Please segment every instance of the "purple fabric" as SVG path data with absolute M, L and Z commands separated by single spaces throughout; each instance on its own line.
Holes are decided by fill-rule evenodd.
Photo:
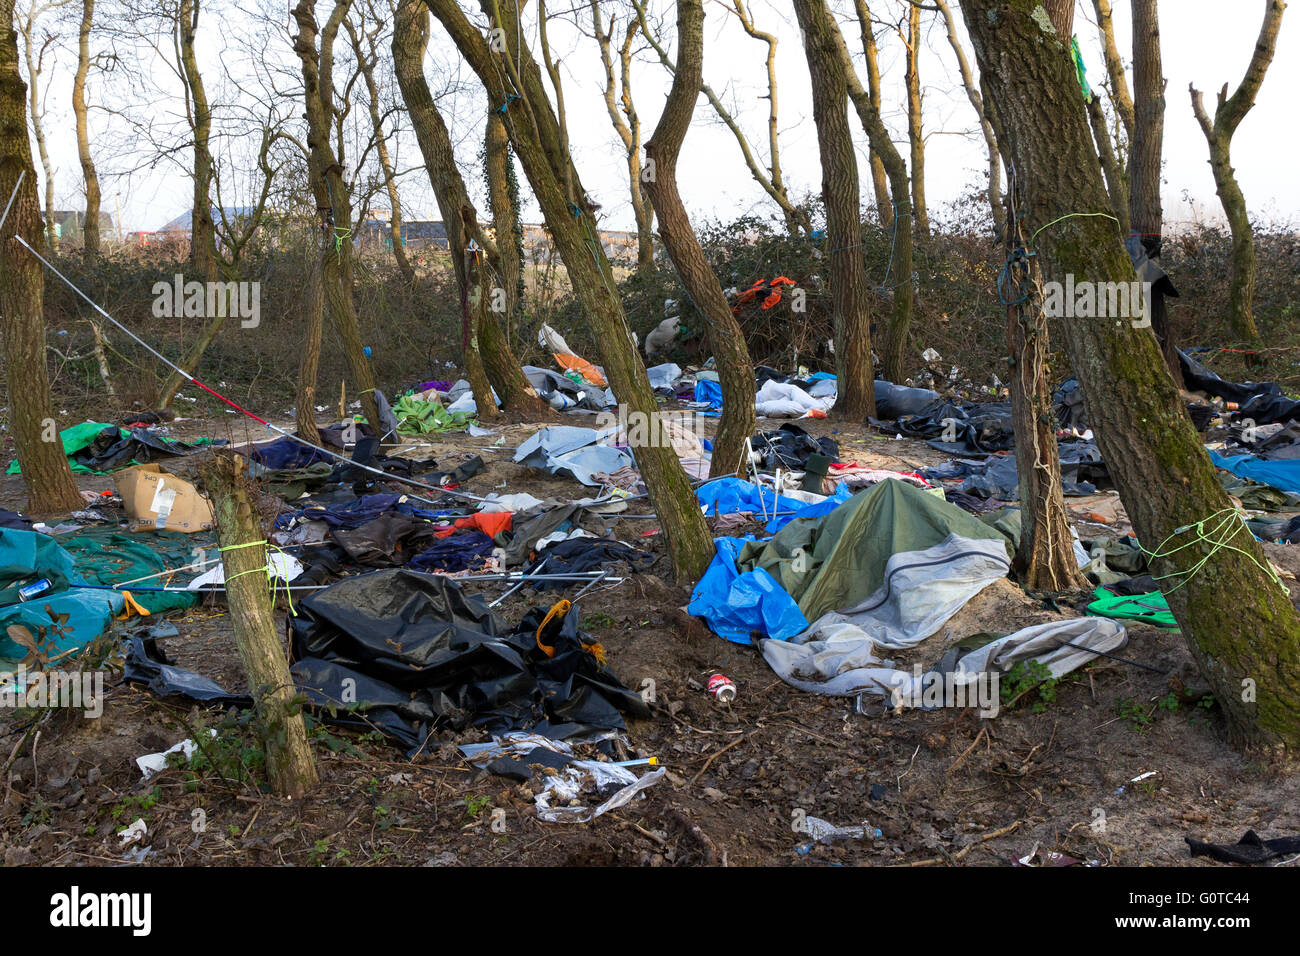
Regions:
M 433 388 L 440 392 L 445 392 L 449 390 L 453 383 L 448 381 L 427 381 L 416 386 L 415 391 L 423 392 L 431 388 Z

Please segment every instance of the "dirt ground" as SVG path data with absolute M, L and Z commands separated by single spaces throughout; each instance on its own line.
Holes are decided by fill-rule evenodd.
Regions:
M 1184 836 L 1231 843 L 1252 827 L 1266 838 L 1300 832 L 1300 778 L 1243 759 L 1228 745 L 1219 711 L 1196 704 L 1204 694 L 1180 635 L 1134 624 L 1119 656 L 1153 670 L 1105 658 L 1062 679 L 1053 695 L 1030 691 L 991 720 L 969 710 L 903 711 L 800 692 L 780 682 L 755 649 L 722 641 L 684 611 L 690 588 L 673 584 L 655 519 L 627 518 L 616 523 L 617 537 L 661 556 L 650 571 L 587 594 L 579 604 L 584 627 L 605 646 L 613 671 L 632 689 L 654 684 L 653 718 L 629 723 L 627 756 L 657 756 L 668 773 L 640 799 L 585 824 L 539 822 L 529 788 L 466 764 L 450 742 L 412 761 L 377 735 L 317 725 L 312 732 L 321 782 L 303 801 L 285 801 L 263 793 L 254 779 L 169 768 L 144 783 L 134 760 L 223 722 L 221 710 L 157 697 L 112 675 L 102 718 L 56 715 L 33 728 L 30 711 L 4 713 L 0 756 L 11 763 L 0 818 L 5 864 L 252 865 L 784 865 L 1005 866 L 1037 849 L 1107 866 L 1218 865 L 1190 857 Z M 1006 632 L 1079 612 L 1088 593 L 1056 595 L 1056 610 L 1003 579 L 983 592 L 913 655 L 931 664 L 940 656 L 945 632 L 954 640 L 983 631 Z M 473 493 L 527 491 L 539 497 L 578 497 L 580 487 L 509 463 L 510 452 L 534 426 L 511 426 L 504 447 L 459 433 L 438 437 L 419 457 L 480 453 L 490 467 L 464 486 Z M 225 607 L 218 602 L 175 617 L 180 636 L 164 643 L 173 661 L 235 688 L 243 681 Z M 835 434 L 843 458 L 905 471 L 944 459 L 929 447 L 825 422 L 801 422 L 816 434 Z M 811 844 L 797 824 L 804 816 L 879 829 L 880 836 Z M 245 428 L 225 418 L 174 423 L 172 435 L 246 439 Z M 718 671 L 734 679 L 739 695 L 729 707 L 714 704 L 704 685 Z M 496 609 L 512 622 L 531 606 L 556 599 L 524 591 Z M 18 509 L 26 498 L 20 478 L 0 477 L 0 506 Z M 251 733 L 231 720 L 221 729 L 224 753 L 251 746 Z M 138 817 L 146 821 L 148 838 L 124 852 L 116 833 Z M 1269 546 L 1270 557 L 1288 572 L 1300 569 L 1294 548 Z M 84 489 L 111 488 L 110 477 L 78 477 Z M 164 464 L 183 474 L 196 464 L 192 457 Z M 492 600 L 504 585 L 477 585 Z M 1088 524 L 1081 534 L 1116 532 Z

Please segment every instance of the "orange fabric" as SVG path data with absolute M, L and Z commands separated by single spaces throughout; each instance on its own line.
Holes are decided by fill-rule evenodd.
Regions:
M 488 536 L 494 538 L 499 534 L 511 528 L 513 515 L 508 512 L 480 512 L 470 516 L 458 519 L 454 523 L 456 528 L 471 528 L 479 530 Z
M 558 366 L 565 371 L 578 371 L 587 382 L 597 387 L 607 387 L 608 382 L 595 367 L 581 357 L 574 355 L 564 355 L 557 353 L 552 353 Z

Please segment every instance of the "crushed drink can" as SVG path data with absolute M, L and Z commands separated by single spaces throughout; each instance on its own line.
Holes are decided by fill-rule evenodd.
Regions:
M 25 602 L 33 599 L 52 589 L 52 582 L 46 578 L 40 578 L 18 589 L 18 597 L 21 602 Z
M 707 692 L 720 704 L 729 704 L 736 696 L 737 690 L 736 685 L 727 677 L 721 673 L 712 675 L 707 684 Z

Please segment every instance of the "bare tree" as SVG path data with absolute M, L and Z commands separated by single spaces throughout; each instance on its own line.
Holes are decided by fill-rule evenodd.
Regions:
M 1145 329 L 1109 318 L 1063 322 L 1066 350 L 1082 386 L 1089 421 L 1138 537 L 1152 551 L 1152 570 L 1237 740 L 1279 751 L 1300 745 L 1300 619 L 1258 544 L 1225 494 L 1163 363 L 1154 337 Z M 997 111 L 1014 169 L 1016 206 L 1047 279 L 1060 281 L 1068 274 L 1110 281 L 1135 282 L 1133 265 L 1106 210 L 1109 204 L 1065 38 L 1035 15 L 1039 0 L 960 0 L 978 64 Z
M 902 382 L 904 375 L 904 357 L 908 346 L 914 301 L 913 265 L 914 233 L 910 226 L 912 212 L 909 177 L 905 161 L 893 142 L 881 116 L 877 102 L 861 85 L 839 27 L 832 21 L 824 28 L 841 62 L 849 98 L 868 137 L 873 157 L 879 160 L 888 177 L 891 214 L 887 228 L 891 229 L 891 258 L 887 274 L 897 277 L 892 288 L 883 289 L 891 302 L 891 313 L 881 354 L 883 377 L 894 382 Z M 818 20 L 829 15 L 814 7 Z M 864 34 L 870 31 L 870 24 L 863 24 Z
M 944 20 L 950 45 L 956 57 L 963 86 L 977 117 L 989 157 L 989 184 L 987 192 L 994 223 L 1004 212 L 1001 189 L 1002 167 L 998 143 L 992 125 L 986 113 L 982 96 L 956 29 L 956 24 L 947 0 L 934 0 Z
M 1127 140 L 1131 142 L 1134 134 L 1135 112 L 1122 60 L 1119 53 L 1114 34 L 1112 9 L 1109 0 L 1093 0 L 1110 87 L 1111 98 L 1124 129 Z
M 823 0 L 795 0 L 795 10 L 803 35 L 806 57 L 812 83 L 813 103 L 822 170 L 822 196 L 826 211 L 829 276 L 832 299 L 838 395 L 834 408 L 834 416 L 849 421 L 862 421 L 875 414 L 874 379 L 871 347 L 868 284 L 861 248 L 862 230 L 857 162 L 848 119 L 848 87 L 845 66 L 835 42 L 840 33 Z M 900 294 L 911 295 L 910 282 Z
M 78 34 L 78 64 L 72 88 L 72 101 L 75 118 L 79 157 L 85 186 L 85 213 L 83 225 L 83 254 L 87 260 L 97 259 L 101 253 L 100 214 L 101 194 L 97 170 L 91 153 L 88 128 L 85 86 L 91 63 L 90 40 L 94 16 L 94 0 L 82 0 L 82 13 Z
M 638 272 L 647 273 L 654 269 L 654 210 L 642 192 L 643 170 L 641 159 L 641 124 L 632 98 L 631 71 L 634 43 L 640 22 L 634 17 L 628 19 L 618 53 L 620 69 L 621 87 L 615 76 L 612 48 L 616 19 L 611 17 L 608 28 L 602 28 L 602 19 L 598 0 L 591 0 L 590 6 L 593 30 L 599 48 L 605 75 L 604 98 L 611 122 L 624 147 L 626 159 L 631 204 L 638 237 Z
M 699 0 L 677 0 L 677 55 L 673 83 L 658 124 L 646 148 L 647 163 L 652 162 L 653 175 L 647 179 L 647 190 L 659 216 L 661 237 L 685 288 L 705 319 L 709 345 L 716 360 L 723 395 L 722 416 L 716 439 L 709 476 L 743 475 L 749 467 L 749 440 L 756 426 L 753 366 L 742 330 L 695 235 L 678 188 L 677 165 L 680 151 L 692 119 L 702 77 L 704 42 L 703 36 L 704 10 Z
M 463 324 L 462 347 L 466 369 L 481 417 L 490 417 L 498 413 L 492 395 L 493 387 L 507 410 L 529 417 L 545 417 L 549 412 L 525 377 L 498 320 L 510 314 L 512 287 L 517 288 L 517 281 L 506 277 L 498 245 L 479 225 L 476 212 L 456 163 L 450 132 L 433 99 L 422 68 L 429 37 L 429 12 L 420 0 L 399 0 L 395 15 L 392 51 L 397 79 L 446 228 L 461 304 Z
M 371 11 L 371 27 L 364 31 L 364 45 L 362 34 L 349 19 L 344 21 L 367 92 L 367 107 L 373 133 L 373 143 L 390 205 L 389 229 L 396 263 L 403 280 L 409 287 L 414 285 L 415 273 L 405 252 L 402 233 L 402 210 L 396 182 L 396 176 L 388 148 L 388 137 L 384 129 L 381 112 L 379 91 L 375 78 L 375 67 L 378 61 L 377 38 L 382 28 L 382 21 Z
M 1232 272 L 1230 290 L 1230 327 L 1240 341 L 1255 342 L 1259 336 L 1253 315 L 1253 300 L 1256 272 L 1256 258 L 1251 224 L 1244 197 L 1231 164 L 1230 147 L 1233 134 L 1253 105 L 1275 52 L 1277 38 L 1286 4 L 1280 0 L 1266 0 L 1264 18 L 1256 45 L 1242 81 L 1230 97 L 1226 82 L 1219 92 L 1213 120 L 1206 112 L 1200 92 L 1189 84 L 1193 110 L 1208 142 L 1211 167 L 1219 196 L 1229 223 L 1232 237 Z
M 28 136 L 26 86 L 20 74 L 17 34 L 14 28 L 14 0 L 0 0 L 0 217 L 5 217 L 0 227 L 0 318 L 14 443 L 29 497 L 27 510 L 40 515 L 75 510 L 83 504 L 57 434 L 47 371 L 43 302 L 44 276 L 42 265 L 17 237 L 38 251 L 45 248 Z
M 502 110 L 510 138 L 569 274 L 572 287 L 588 318 L 605 373 L 631 421 L 645 422 L 647 435 L 640 436 L 632 429 L 633 450 L 663 531 L 678 580 L 696 582 L 712 558 L 712 540 L 685 472 L 663 435 L 656 402 L 625 317 L 608 260 L 599 241 L 592 210 L 578 203 L 586 197 L 571 157 L 563 148 L 560 123 L 544 86 L 541 71 L 527 46 L 518 42 L 523 35 L 516 0 L 484 0 L 490 12 L 487 32 L 471 23 L 455 0 L 429 0 L 429 5 L 488 92 L 492 109 Z
M 47 28 L 42 36 L 38 36 L 38 22 L 44 15 L 68 4 L 73 0 L 50 0 L 46 2 L 30 0 L 27 10 L 16 18 L 16 28 L 23 39 L 28 75 L 29 108 L 33 133 L 35 139 L 44 177 L 45 205 L 45 233 L 50 248 L 57 251 L 59 240 L 58 228 L 53 216 L 55 203 L 54 172 L 49 155 L 45 133 L 43 98 L 40 91 L 40 78 L 44 72 L 46 56 L 56 44 L 57 36 Z
M 761 166 L 749 141 L 733 115 L 725 106 L 718 95 L 708 83 L 701 83 L 701 90 L 720 119 L 736 139 L 747 167 L 757 183 L 780 209 L 790 235 L 802 232 L 809 236 L 813 230 L 806 211 L 796 206 L 789 197 L 787 188 L 781 176 L 779 152 L 771 152 L 766 170 Z M 671 72 L 675 67 L 666 49 L 649 26 L 645 0 L 631 0 L 641 26 L 641 32 L 665 68 Z M 776 103 L 775 74 L 769 72 L 769 97 L 772 103 Z
M 867 93 L 871 110 L 878 115 L 882 112 L 882 87 L 878 59 L 878 48 L 873 27 L 874 22 L 866 0 L 854 0 L 855 12 L 858 18 L 868 82 Z M 893 225 L 895 215 L 891 195 L 891 188 L 883 159 L 873 142 L 870 151 L 870 167 L 877 208 L 881 224 L 887 228 Z M 851 73 L 850 64 L 846 63 L 846 71 Z M 908 204 L 910 210 L 910 198 Z
M 300 0 L 291 12 L 298 29 L 293 48 L 301 63 L 308 130 L 309 167 L 312 189 L 318 205 L 323 208 L 321 264 L 324 294 L 332 320 L 337 331 L 367 420 L 376 428 L 380 420 L 370 365 L 363 346 L 353 298 L 353 276 L 352 207 L 350 193 L 330 137 L 334 114 L 334 45 L 340 28 L 349 11 L 352 0 L 337 0 L 324 26 L 318 28 L 315 16 L 315 0 Z

